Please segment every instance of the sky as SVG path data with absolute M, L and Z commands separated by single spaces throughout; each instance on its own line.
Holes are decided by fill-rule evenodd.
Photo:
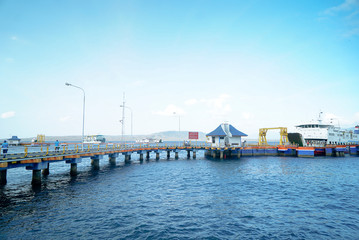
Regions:
M 131 134 L 131 110 L 133 135 L 148 134 L 164 131 L 199 131 L 208 133 L 224 122 L 228 122 L 251 138 L 258 138 L 258 128 L 273 127 L 288 127 L 290 132 L 295 125 L 315 119 L 321 111 L 325 120 L 333 119 L 334 123 L 343 127 L 352 127 L 359 123 L 359 0 L 306 0 L 298 1 L 276 0 L 219 1 L 207 0 L 70 0 L 33 0 L 0 0 L 0 138 L 8 138 L 16 134 L 19 138 L 34 137 L 38 134 L 49 136 L 82 135 L 83 93 L 80 89 L 65 85 L 66 81 L 85 90 L 85 135 L 97 134 L 118 135 L 122 133 L 122 105 L 125 94 L 125 115 L 124 134 Z

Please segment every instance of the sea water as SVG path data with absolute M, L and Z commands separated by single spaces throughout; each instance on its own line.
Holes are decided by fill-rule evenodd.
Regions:
M 138 157 L 134 153 L 133 163 L 124 165 L 122 155 L 117 161 L 117 165 L 112 168 L 106 158 L 100 161 L 100 170 L 96 171 L 91 168 L 90 159 L 85 159 L 78 166 L 78 177 L 69 176 L 70 166 L 62 162 L 50 164 L 50 176 L 43 177 L 41 188 L 30 187 L 31 172 L 21 168 L 8 170 L 8 184 L 0 189 L 0 239 L 359 239 L 359 158 L 347 156 L 340 158 L 254 157 L 221 160 L 204 158 L 203 150 L 197 154 L 197 159 L 188 159 L 184 150 L 177 161 L 173 158 L 166 160 L 166 153 L 162 153 L 160 161 L 156 161 L 152 155 L 150 161 L 138 162 Z

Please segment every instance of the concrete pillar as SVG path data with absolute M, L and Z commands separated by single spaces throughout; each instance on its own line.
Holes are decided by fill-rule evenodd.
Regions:
M 7 171 L 6 169 L 4 170 L 0 170 L 0 185 L 6 185 L 7 181 Z
M 223 159 L 224 153 L 223 151 L 220 151 L 220 159 Z
M 167 159 L 171 158 L 170 157 L 170 151 L 167 151 Z
M 130 155 L 125 155 L 125 163 L 130 163 Z
M 70 174 L 72 176 L 76 176 L 77 174 L 77 163 L 71 163 Z
M 196 153 L 197 152 L 193 151 L 193 159 L 196 159 Z
M 241 156 L 240 150 L 238 150 L 237 156 L 238 160 Z
M 142 163 L 143 159 L 143 154 L 141 152 L 140 156 L 140 160 Z
M 157 152 L 156 155 L 156 160 L 159 160 L 160 156 L 159 152 Z
M 100 169 L 99 163 L 99 159 L 97 158 L 92 158 L 91 160 L 91 164 L 93 168 L 93 169 L 98 170 Z
M 34 185 L 41 185 L 41 170 L 33 170 L 32 176 L 32 180 L 31 184 Z
M 216 158 L 216 152 L 214 150 L 212 153 L 212 157 L 215 158 Z
M 50 174 L 49 169 L 49 165 L 51 164 L 47 163 L 47 168 L 43 169 L 42 172 L 43 175 L 46 176 Z
M 178 153 L 179 152 L 175 152 L 175 159 L 178 159 L 179 158 Z
M 146 159 L 149 159 L 150 157 L 150 152 L 146 152 Z
M 190 158 L 190 151 L 188 149 L 187 154 L 187 158 Z
M 116 157 L 109 157 L 109 163 L 112 165 L 116 165 Z

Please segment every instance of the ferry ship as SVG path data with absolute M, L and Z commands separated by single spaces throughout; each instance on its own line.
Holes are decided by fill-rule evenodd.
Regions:
M 288 133 L 288 138 L 289 142 L 296 144 L 300 146 L 315 146 L 322 147 L 328 145 L 342 145 L 359 144 L 359 125 L 355 126 L 355 130 L 350 130 L 342 129 L 331 124 L 326 124 L 322 123 L 321 112 L 317 121 L 299 125 L 295 126 L 297 131 L 296 133 Z
M 142 138 L 144 139 L 140 139 L 136 140 L 136 143 L 143 144 L 157 143 L 161 143 L 163 142 L 162 139 L 148 138 Z
M 106 140 L 104 136 L 102 135 L 87 135 L 89 136 L 85 136 L 83 142 L 84 143 L 96 144 L 105 143 Z

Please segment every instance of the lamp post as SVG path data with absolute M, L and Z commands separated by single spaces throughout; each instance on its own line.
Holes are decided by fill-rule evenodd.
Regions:
M 84 135 L 84 131 L 85 115 L 85 93 L 84 89 L 80 87 L 66 82 L 65 85 L 67 86 L 71 86 L 79 89 L 82 90 L 83 94 L 83 118 L 82 133 L 82 150 L 83 148 Z
M 120 105 L 120 107 L 126 108 L 130 110 L 131 112 L 131 136 L 133 136 L 133 112 L 131 108 L 123 105 Z
M 178 133 L 179 137 L 178 135 L 179 138 L 179 146 L 181 141 L 180 140 L 180 116 L 181 115 L 177 114 L 178 115 L 178 119 L 179 123 L 178 121 L 179 125 L 179 132 L 178 130 L 179 134 Z M 173 112 L 174 115 L 176 115 L 176 112 Z

